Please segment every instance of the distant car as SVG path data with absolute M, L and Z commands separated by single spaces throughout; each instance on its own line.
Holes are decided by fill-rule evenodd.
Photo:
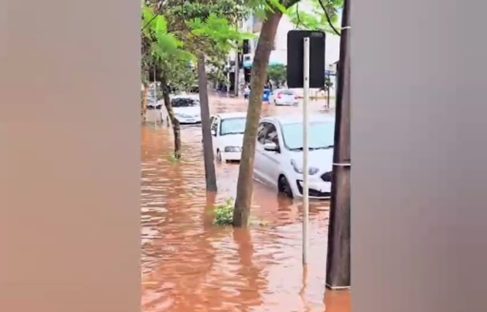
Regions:
M 246 113 L 222 113 L 211 117 L 211 129 L 213 140 L 213 144 L 214 154 L 218 162 L 235 161 L 240 161 L 242 148 L 243 138 L 246 122 Z
M 258 181 L 274 188 L 279 192 L 291 198 L 303 196 L 303 126 L 301 117 L 284 117 L 267 117 L 262 119 L 259 125 L 254 165 L 254 176 Z M 329 198 L 331 194 L 331 186 L 333 155 L 334 127 L 334 118 L 324 117 L 310 117 L 309 128 L 309 166 L 308 170 L 309 176 L 309 198 Z
M 288 89 L 279 89 L 274 91 L 273 96 L 273 101 L 275 105 L 279 105 L 294 106 L 298 105 L 298 100 L 295 93 L 292 90 Z
M 181 124 L 196 124 L 201 123 L 201 119 L 200 104 L 198 96 L 190 95 L 176 95 L 171 98 L 171 105 L 174 112 L 175 117 L 179 122 Z

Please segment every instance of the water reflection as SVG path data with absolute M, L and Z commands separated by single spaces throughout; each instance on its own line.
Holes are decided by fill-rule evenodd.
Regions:
M 266 226 L 254 226 L 247 230 L 212 226 L 214 204 L 235 196 L 238 164 L 217 164 L 218 194 L 205 193 L 202 157 L 201 130 L 197 127 L 184 127 L 182 131 L 182 147 L 183 159 L 178 164 L 170 160 L 172 141 L 170 130 L 165 127 L 143 126 L 142 131 L 142 175 L 141 180 L 142 202 L 142 275 L 143 283 L 142 306 L 144 312 L 155 312 L 220 311 L 224 312 L 321 311 L 327 310 L 333 312 L 350 312 L 349 293 L 328 293 L 324 296 L 325 266 L 328 211 L 328 202 L 312 202 L 310 209 L 310 256 L 308 269 L 304 273 L 301 264 L 301 205 L 288 199 L 277 196 L 275 192 L 255 183 L 252 215 L 255 219 L 265 221 Z M 230 99 L 216 103 L 212 108 L 213 112 L 229 110 L 245 111 L 242 104 Z M 267 106 L 264 114 L 279 114 L 274 106 Z M 296 108 L 282 108 L 283 111 Z

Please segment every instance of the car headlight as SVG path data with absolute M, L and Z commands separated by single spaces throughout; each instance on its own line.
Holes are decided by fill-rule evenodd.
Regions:
M 237 146 L 226 146 L 224 149 L 225 152 L 240 152 L 241 150 L 241 148 Z
M 302 174 L 303 172 L 303 171 L 302 167 L 298 166 L 296 162 L 297 161 L 291 160 L 291 164 L 296 173 Z M 308 170 L 308 174 L 310 175 L 314 175 L 319 172 L 319 168 L 313 167 L 309 167 Z

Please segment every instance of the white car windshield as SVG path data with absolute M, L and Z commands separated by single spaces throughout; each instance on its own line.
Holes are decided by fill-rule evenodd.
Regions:
M 195 100 L 191 98 L 173 98 L 171 101 L 172 107 L 191 107 L 198 106 L 198 101 Z
M 243 134 L 245 130 L 246 119 L 244 118 L 229 118 L 227 119 L 223 119 L 221 122 L 220 135 L 241 134 Z
M 290 90 L 282 90 L 278 92 L 282 94 L 284 95 L 291 96 L 295 95 L 294 94 L 294 92 Z
M 312 122 L 309 124 L 308 139 L 308 145 L 310 149 L 325 149 L 332 148 L 334 143 L 334 123 L 330 122 Z M 290 150 L 303 150 L 303 123 L 290 123 L 282 125 L 282 133 L 285 146 Z

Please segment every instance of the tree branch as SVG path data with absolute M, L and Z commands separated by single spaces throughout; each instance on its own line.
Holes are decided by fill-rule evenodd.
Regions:
M 323 10 L 327 19 L 327 21 L 329 25 L 335 33 L 336 35 L 341 36 L 341 33 L 339 32 L 338 31 L 331 22 L 331 19 L 329 15 L 328 11 L 322 2 L 322 0 L 318 0 L 318 2 Z

